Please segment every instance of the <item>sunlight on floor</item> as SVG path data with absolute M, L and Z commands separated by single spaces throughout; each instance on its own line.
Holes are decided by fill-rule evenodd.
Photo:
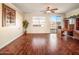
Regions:
M 39 38 L 33 38 L 32 45 L 35 47 L 39 47 L 37 48 L 44 46 L 45 46 L 46 42 L 45 38 L 43 38 L 37 37 Z
M 47 39 L 45 35 L 45 37 L 37 36 L 39 37 L 33 37 L 32 42 L 32 46 L 35 48 L 42 48 L 46 46 L 47 43 L 48 46 L 48 50 L 49 50 L 53 51 L 51 50 L 55 51 L 53 50 L 57 49 L 57 43 L 58 45 L 57 36 L 56 34 L 49 34 Z
M 57 43 L 58 43 L 57 39 L 57 35 L 55 34 L 50 34 L 49 42 L 49 46 L 50 48 L 49 49 L 53 50 L 57 48 Z

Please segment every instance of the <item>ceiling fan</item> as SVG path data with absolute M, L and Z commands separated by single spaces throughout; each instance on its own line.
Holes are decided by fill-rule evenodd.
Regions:
M 55 13 L 56 10 L 58 10 L 58 8 L 50 8 L 49 6 L 46 8 L 47 9 L 39 12 L 50 13 Z

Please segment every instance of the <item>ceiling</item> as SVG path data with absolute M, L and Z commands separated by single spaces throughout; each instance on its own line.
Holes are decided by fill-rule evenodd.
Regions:
M 45 9 L 49 6 L 52 8 L 57 8 L 59 9 L 55 12 L 58 13 L 65 13 L 72 10 L 79 8 L 79 3 L 13 3 L 14 5 L 25 13 L 40 13 L 40 11 L 47 10 Z

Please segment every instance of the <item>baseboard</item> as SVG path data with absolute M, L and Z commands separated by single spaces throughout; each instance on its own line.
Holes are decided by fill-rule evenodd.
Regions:
M 51 34 L 49 33 L 26 33 L 29 34 Z
M 2 45 L 0 48 L 1 50 L 3 48 L 15 40 L 19 37 L 23 35 L 25 33 L 23 33 L 19 35 L 7 42 L 5 43 L 7 44 Z

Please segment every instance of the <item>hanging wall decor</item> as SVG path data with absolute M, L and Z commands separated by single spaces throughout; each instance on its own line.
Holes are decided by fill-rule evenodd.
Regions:
M 2 4 L 2 25 L 3 27 L 6 26 L 14 25 L 16 22 L 16 11 L 13 9 L 9 7 L 4 4 Z

